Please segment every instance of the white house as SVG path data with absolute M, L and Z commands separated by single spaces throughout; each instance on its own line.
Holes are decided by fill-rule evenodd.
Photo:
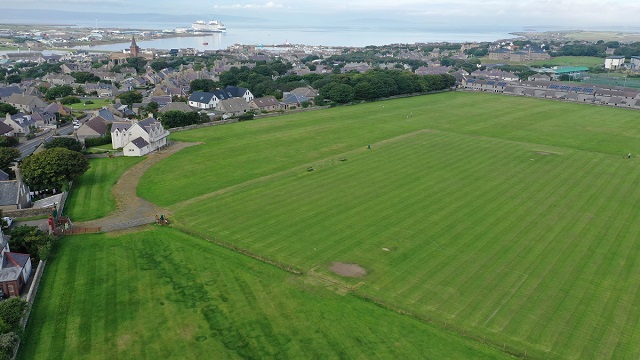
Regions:
M 196 91 L 189 97 L 188 102 L 189 106 L 201 109 L 208 109 L 215 108 L 219 100 L 215 94 L 211 92 L 206 92 Z
M 117 149 L 122 148 L 125 156 L 142 156 L 167 145 L 167 138 L 170 134 L 169 131 L 165 130 L 160 122 L 153 118 L 149 118 L 142 121 L 136 122 L 114 122 L 111 129 L 112 143 L 112 148 Z
M 625 57 L 623 56 L 609 56 L 605 58 L 604 68 L 609 69 L 617 69 L 622 66 L 625 62 Z

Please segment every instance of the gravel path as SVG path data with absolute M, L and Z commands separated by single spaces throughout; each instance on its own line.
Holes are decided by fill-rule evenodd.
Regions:
M 155 222 L 156 215 L 170 215 L 169 211 L 137 196 L 136 191 L 139 181 L 142 176 L 150 167 L 169 156 L 187 147 L 197 145 L 200 143 L 183 143 L 177 142 L 162 150 L 146 155 L 145 160 L 126 171 L 121 177 L 112 189 L 112 193 L 116 201 L 117 207 L 116 211 L 110 215 L 100 219 L 84 222 L 79 222 L 74 224 L 74 228 L 100 228 L 102 232 L 108 232 L 126 229 Z

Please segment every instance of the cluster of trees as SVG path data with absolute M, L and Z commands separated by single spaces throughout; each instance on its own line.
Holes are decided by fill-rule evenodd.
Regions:
M 114 66 L 111 70 L 111 71 L 116 73 L 120 73 L 122 68 L 127 67 L 133 67 L 139 75 L 146 72 L 145 67 L 148 61 L 143 58 L 139 57 L 135 58 L 127 58 L 127 62 L 126 64 Z
M 19 159 L 21 154 L 19 150 L 15 148 L 9 147 L 0 147 L 0 169 L 6 173 L 10 175 L 9 176 L 13 178 L 15 174 L 11 168 L 12 164 Z
M 4 118 L 6 115 L 6 113 L 9 113 L 11 115 L 15 115 L 18 111 L 19 110 L 12 105 L 5 103 L 0 102 L 0 117 Z M 2 120 L 1 118 L 0 121 Z
M 15 66 L 10 70 L 0 69 L 0 81 L 4 81 L 10 84 L 19 83 L 24 79 L 31 79 L 43 76 L 49 73 L 59 73 L 61 70 L 61 63 L 44 63 L 39 65 L 33 62 L 24 62 L 13 65 Z
M 20 338 L 18 334 L 22 333 L 20 326 L 20 321 L 28 305 L 27 302 L 18 297 L 16 297 L 0 302 L 0 360 L 11 359 L 13 354 L 14 349 Z
M 59 86 L 55 86 L 50 88 L 45 92 L 44 97 L 47 100 L 54 100 L 54 99 L 66 97 L 75 94 L 75 90 L 72 86 L 66 85 L 61 85 Z
M 132 91 L 124 92 L 116 97 L 120 99 L 121 103 L 127 105 L 131 106 L 135 103 L 141 103 L 143 98 L 143 95 L 134 90 L 130 90 Z
M 19 141 L 16 137 L 8 136 L 0 136 L 0 147 L 13 147 L 17 145 L 18 145 Z
M 172 128 L 185 126 L 202 123 L 209 122 L 210 120 L 208 116 L 204 113 L 192 112 L 185 112 L 173 110 L 160 115 L 159 120 L 165 128 Z
M 356 100 L 363 100 L 367 101 L 382 98 L 413 93 L 435 91 L 447 89 L 455 85 L 455 78 L 449 74 L 429 75 L 417 75 L 408 71 L 392 70 L 370 70 L 362 74 L 358 73 L 332 74 L 314 82 L 315 87 L 320 88 L 320 100 L 328 100 L 338 103 L 347 103 Z
M 465 59 L 454 59 L 447 57 L 442 58 L 440 62 L 442 66 L 450 66 L 457 70 L 462 69 L 469 73 L 479 69 L 484 69 L 484 67 L 480 66 L 481 62 L 479 59 L 472 58 L 467 60 Z
M 49 189 L 68 190 L 69 182 L 74 180 L 88 170 L 89 166 L 88 160 L 81 153 L 64 148 L 57 147 L 48 149 L 25 158 L 22 162 L 20 168 L 23 180 L 32 190 L 42 190 Z
M 81 152 L 82 150 L 82 144 L 77 140 L 73 138 L 67 137 L 56 137 L 51 141 L 43 146 L 47 149 L 57 148 L 57 147 L 61 148 L 65 148 L 72 151 Z
M 629 44 L 622 44 L 617 41 L 613 41 L 605 42 L 601 40 L 594 44 L 567 44 L 561 47 L 558 51 L 551 53 L 552 56 L 584 56 L 605 57 L 606 55 L 605 51 L 608 47 L 614 49 L 614 55 L 629 57 L 640 55 L 640 42 L 636 42 Z
M 30 254 L 31 258 L 36 264 L 41 260 L 46 260 L 51 253 L 56 240 L 55 236 L 49 234 L 40 230 L 37 226 L 32 226 L 22 225 L 9 230 L 8 234 L 11 235 L 10 244 L 12 251 L 20 253 Z
M 71 72 L 70 75 L 74 78 L 76 83 L 95 83 L 100 82 L 101 79 L 97 76 L 91 73 L 87 72 Z

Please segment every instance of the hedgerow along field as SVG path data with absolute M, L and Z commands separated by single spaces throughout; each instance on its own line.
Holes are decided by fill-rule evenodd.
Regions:
M 99 158 L 90 160 L 90 169 L 74 182 L 69 197 L 65 206 L 66 214 L 70 217 L 72 221 L 87 221 L 101 218 L 116 210 L 116 205 L 115 200 L 111 194 L 111 190 L 123 173 L 132 166 L 140 162 L 143 158 L 127 157 L 117 157 L 113 158 Z
M 390 311 L 352 295 L 335 293 L 328 282 L 300 277 L 173 229 L 155 227 L 132 233 L 116 235 L 88 235 L 65 237 L 47 267 L 18 358 L 23 359 L 239 359 L 289 358 L 294 359 L 362 358 L 507 359 L 499 351 L 417 320 Z
M 184 150 L 152 168 L 143 179 L 138 193 L 161 205 L 172 205 L 176 226 L 220 242 L 231 244 L 302 270 L 340 278 L 327 270 L 333 262 L 357 263 L 367 270 L 367 275 L 351 282 L 363 284 L 355 291 L 431 321 L 527 357 L 560 358 L 637 358 L 640 354 L 640 295 L 640 276 L 635 255 L 640 247 L 638 218 L 640 158 L 626 159 L 626 153 L 640 150 L 640 125 L 636 111 L 477 93 L 449 93 L 359 105 L 174 134 L 173 140 L 201 141 L 205 144 Z

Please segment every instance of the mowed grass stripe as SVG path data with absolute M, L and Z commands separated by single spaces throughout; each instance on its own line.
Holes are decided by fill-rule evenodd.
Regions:
M 369 270 L 366 283 L 359 291 L 381 297 L 410 310 L 445 320 L 455 316 L 457 325 L 509 343 L 511 347 L 538 349 L 563 357 L 577 350 L 551 344 L 551 340 L 566 341 L 556 335 L 548 337 L 544 329 L 558 327 L 561 321 L 575 321 L 586 315 L 585 324 L 592 324 L 595 319 L 589 312 L 572 314 L 565 311 L 580 303 L 590 309 L 602 305 L 597 301 L 580 298 L 589 291 L 581 284 L 573 290 L 565 288 L 550 299 L 541 296 L 531 304 L 523 295 L 542 285 L 542 295 L 572 279 L 580 279 L 584 271 L 597 271 L 599 263 L 584 267 L 571 267 L 565 263 L 585 262 L 597 245 L 580 243 L 578 237 L 591 233 L 595 225 L 582 216 L 584 208 L 616 218 L 616 207 L 603 205 L 601 196 L 620 198 L 615 188 L 628 188 L 629 182 L 615 182 L 620 174 L 628 170 L 613 165 L 627 159 L 569 149 L 558 149 L 563 155 L 541 155 L 534 153 L 546 147 L 471 135 L 438 132 L 424 134 L 379 150 L 394 155 L 375 159 L 379 164 L 367 164 L 368 168 L 355 166 L 351 156 L 345 164 L 321 165 L 316 172 L 283 179 L 210 198 L 211 207 L 197 202 L 194 209 L 208 209 L 220 215 L 213 220 L 197 218 L 197 213 L 180 208 L 176 213 L 181 224 L 193 225 L 198 231 L 297 266 L 319 267 L 320 272 L 333 261 L 357 262 Z M 443 150 L 432 152 L 418 144 L 423 137 Z M 539 273 L 548 269 L 553 279 L 531 278 L 528 269 Z M 360 195 L 363 186 L 379 191 L 378 196 Z M 548 321 L 549 312 L 562 311 L 560 320 Z M 529 260 L 523 261 L 530 255 L 542 259 L 540 266 Z M 517 308 L 530 305 L 535 317 Z M 408 172 L 398 164 L 400 158 L 404 165 L 417 168 Z M 385 244 L 394 249 L 389 254 L 380 250 Z M 584 199 L 585 194 L 592 194 L 599 201 Z M 428 159 L 421 161 L 415 153 L 423 154 Z M 601 264 L 605 269 L 615 269 L 611 264 Z M 638 173 L 626 173 L 634 181 Z M 505 178 L 495 179 L 496 170 Z M 366 220 L 355 224 L 354 217 Z M 505 329 L 523 328 L 513 333 Z M 566 222 L 569 217 L 583 220 Z M 255 216 L 258 211 L 269 216 Z M 430 165 L 439 170 L 429 172 Z M 385 187 L 385 180 L 394 186 Z M 572 296 L 563 298 L 565 291 Z M 409 245 L 408 252 L 401 247 Z M 436 242 L 422 240 L 434 238 Z

